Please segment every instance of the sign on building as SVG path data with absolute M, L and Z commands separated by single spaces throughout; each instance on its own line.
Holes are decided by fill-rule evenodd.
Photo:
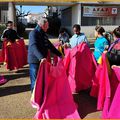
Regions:
M 117 8 L 113 7 L 97 6 L 83 6 L 83 16 L 86 17 L 100 17 L 113 16 L 117 16 L 118 10 L 117 12 Z

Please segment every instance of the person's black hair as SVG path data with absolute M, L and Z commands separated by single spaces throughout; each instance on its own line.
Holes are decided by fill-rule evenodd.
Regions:
M 109 46 L 111 42 L 111 34 L 109 32 L 105 32 L 105 30 L 101 25 L 100 27 L 99 25 L 95 27 L 95 29 L 96 31 L 107 39 Z
M 96 26 L 95 29 L 99 34 L 104 35 L 102 34 L 106 31 L 105 30 L 104 28 L 100 26 Z
M 65 28 L 60 28 L 59 33 L 64 33 L 66 31 Z
M 113 30 L 113 34 L 118 38 L 120 38 L 120 26 L 118 27 Z
M 12 21 L 8 21 L 6 24 L 6 26 L 9 24 L 13 24 L 13 22 Z
M 78 24 L 76 24 L 72 27 L 75 28 L 80 31 L 81 29 L 80 25 Z

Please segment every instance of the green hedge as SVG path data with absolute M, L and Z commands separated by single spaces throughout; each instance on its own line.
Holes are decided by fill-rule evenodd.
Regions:
M 5 24 L 0 24 L 0 37 L 1 35 L 6 28 Z

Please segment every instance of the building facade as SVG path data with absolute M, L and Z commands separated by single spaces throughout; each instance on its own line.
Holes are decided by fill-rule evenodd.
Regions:
M 81 30 L 89 37 L 94 37 L 94 29 L 96 25 L 101 25 L 108 31 L 112 31 L 115 27 L 120 25 L 120 2 L 111 2 L 113 3 L 107 2 L 85 2 L 77 3 L 71 2 L 70 4 L 62 3 L 51 3 L 51 5 L 50 6 L 54 6 L 56 5 L 57 7 L 49 7 L 49 9 L 47 14 L 50 15 L 51 15 L 57 11 L 60 13 L 61 22 L 62 26 L 66 27 L 72 34 L 72 26 L 75 24 L 80 24 L 82 29 Z M 11 20 L 15 22 L 13 23 L 16 23 L 16 13 L 15 4 L 21 4 L 19 3 L 10 2 L 8 3 L 1 3 L 0 6 L 0 21 L 1 23 L 5 23 L 7 20 Z M 34 20 L 35 17 L 36 19 L 36 15 L 33 15 L 30 19 Z M 44 3 L 43 5 L 47 5 L 49 6 L 49 4 L 48 3 Z M 36 5 L 42 5 L 41 3 L 36 3 Z M 41 16 L 42 15 L 37 15 L 37 17 Z M 26 4 L 28 4 L 27 2 Z M 50 12 L 51 11 L 53 12 Z
M 82 29 L 81 30 L 89 37 L 94 37 L 94 29 L 96 25 L 100 25 L 104 27 L 106 31 L 112 31 L 115 27 L 120 25 L 120 4 L 118 3 L 113 4 L 103 3 L 79 3 L 69 7 L 59 7 L 59 9 L 61 12 L 61 14 L 62 26 L 66 27 L 71 33 L 72 31 L 72 26 L 75 24 L 80 24 Z

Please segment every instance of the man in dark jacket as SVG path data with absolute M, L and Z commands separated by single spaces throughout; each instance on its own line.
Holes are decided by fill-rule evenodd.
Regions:
M 47 57 L 48 52 L 48 48 L 49 49 L 55 54 L 60 57 L 62 56 L 61 54 L 53 45 L 48 39 L 48 38 L 45 32 L 47 31 L 49 25 L 47 19 L 45 18 L 40 18 L 42 19 L 38 20 L 38 24 L 34 30 L 30 32 L 29 36 L 29 40 L 28 55 L 28 61 L 30 68 L 30 73 L 31 87 L 31 91 L 33 91 L 35 82 L 37 75 L 38 70 L 40 62 Z
M 19 35 L 17 33 L 13 28 L 14 28 L 14 25 L 12 21 L 8 21 L 6 24 L 7 29 L 4 30 L 2 35 L 1 38 L 2 42 L 5 38 L 6 39 L 12 42 L 15 42 L 16 39 L 20 39 Z

